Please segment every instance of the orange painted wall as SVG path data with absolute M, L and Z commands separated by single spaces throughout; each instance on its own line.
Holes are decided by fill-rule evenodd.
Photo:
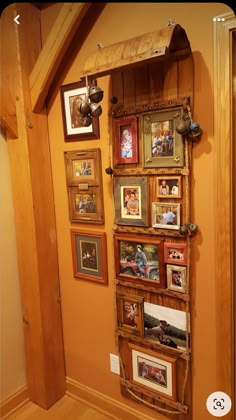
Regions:
M 60 277 L 66 368 L 67 376 L 81 383 L 135 407 L 140 410 L 140 407 L 120 397 L 119 377 L 109 372 L 109 353 L 117 353 L 115 334 L 114 265 L 112 237 L 113 215 L 112 187 L 110 178 L 104 171 L 108 164 L 108 139 L 109 77 L 98 79 L 99 86 L 104 89 L 105 94 L 102 103 L 103 113 L 100 119 L 100 140 L 65 142 L 63 136 L 60 95 L 59 91 L 49 104 L 48 111 L 49 132 L 50 136 L 57 228 Z M 108 3 L 72 65 L 62 84 L 67 84 L 79 80 L 87 56 L 96 49 L 99 41 L 106 46 L 165 26 L 169 18 L 179 24 L 185 29 L 192 48 L 195 68 L 194 85 L 194 120 L 198 121 L 203 129 L 203 136 L 199 144 L 194 145 L 192 165 L 192 221 L 198 224 L 199 230 L 192 242 L 192 327 L 193 401 L 193 420 L 203 419 L 209 420 L 213 417 L 206 411 L 206 400 L 209 394 L 216 391 L 216 316 L 214 258 L 214 230 L 218 224 L 214 219 L 213 198 L 215 181 L 213 177 L 213 101 L 214 97 L 213 86 L 213 24 L 213 17 L 230 11 L 229 7 L 222 3 Z M 100 147 L 102 154 L 102 167 L 105 209 L 105 226 L 71 224 L 69 219 L 64 160 L 64 151 Z M 71 226 L 91 231 L 103 231 L 107 232 L 108 252 L 107 259 L 109 274 L 109 287 L 104 287 L 96 284 L 75 280 L 72 271 L 72 259 L 70 239 L 70 230 Z M 50 27 L 48 20 L 52 18 L 45 9 L 42 13 L 45 30 Z M 143 408 L 145 412 L 154 413 L 148 409 Z M 156 418 L 163 418 L 158 414 L 154 414 Z

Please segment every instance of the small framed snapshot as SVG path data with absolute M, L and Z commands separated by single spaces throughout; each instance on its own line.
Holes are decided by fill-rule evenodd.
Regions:
M 114 152 L 115 164 L 138 163 L 139 159 L 138 152 L 138 120 L 136 116 L 130 116 L 132 117 L 116 118 L 114 120 Z
M 158 305 L 147 302 L 144 302 L 144 337 L 149 340 L 156 342 L 156 343 L 183 351 L 186 351 L 187 347 L 190 343 L 189 344 L 190 330 L 190 314 L 185 311 L 167 307 L 163 305 Z
M 180 226 L 180 203 L 160 202 L 152 202 L 152 227 L 164 229 L 179 230 Z
M 185 265 L 185 267 L 188 263 L 187 244 L 178 242 L 179 243 L 173 242 L 164 242 L 164 262 L 172 264 Z
M 94 232 L 83 231 L 71 229 L 70 233 L 71 233 L 72 258 L 73 264 L 73 274 L 76 279 L 84 280 L 98 283 L 104 285 L 108 285 L 107 260 L 107 251 L 106 232 Z
M 143 321 L 143 304 L 144 298 L 140 296 L 126 293 L 117 292 L 117 306 L 118 324 L 118 328 L 120 331 L 124 331 L 137 336 L 143 337 L 144 330 Z
M 85 79 L 77 82 L 61 86 L 60 92 L 61 94 L 61 99 L 62 115 L 64 134 L 65 142 L 74 141 L 94 139 L 98 139 L 100 134 L 99 131 L 99 118 L 92 118 L 92 122 L 90 126 L 83 126 L 83 117 L 78 108 L 81 103 L 85 98 L 87 94 L 87 89 Z
M 124 234 L 115 234 L 114 239 L 115 259 L 116 275 L 118 279 L 135 283 L 140 283 L 146 286 L 151 285 L 157 288 L 166 288 L 166 279 L 163 262 L 163 240 L 155 237 L 149 236 L 142 237 L 133 235 L 131 236 Z
M 180 106 L 175 108 L 167 109 L 147 114 L 142 114 L 142 131 L 144 168 L 178 167 L 184 167 L 184 148 L 182 136 L 176 132 L 176 119 L 180 114 L 181 110 Z
M 115 221 L 118 225 L 137 226 L 143 227 L 148 226 L 149 222 L 148 211 L 148 184 L 147 177 L 114 177 L 114 191 L 115 213 Z
M 99 187 L 88 187 L 84 189 L 80 187 L 72 187 L 68 187 L 69 210 L 69 214 L 71 222 L 93 223 L 102 224 L 104 223 L 104 215 L 103 196 L 101 195 L 101 191 Z
M 171 290 L 179 292 L 186 293 L 187 289 L 186 288 L 187 277 L 186 279 L 187 269 L 187 267 L 167 264 L 166 266 L 167 282 L 168 289 Z
M 158 176 L 156 179 L 156 195 L 157 197 L 166 198 L 181 198 L 181 176 Z
M 67 185 L 72 186 L 77 186 L 80 184 L 86 184 L 89 186 L 93 185 L 100 186 L 102 181 L 101 164 L 101 151 L 98 147 L 94 149 L 80 150 L 72 151 L 68 151 L 64 152 L 66 171 Z
M 132 377 L 131 382 L 140 385 L 143 389 L 151 391 L 171 400 L 176 401 L 177 396 L 176 381 L 176 365 L 177 361 L 175 357 L 159 353 L 142 347 L 132 343 L 128 343 L 128 347 L 131 354 L 130 356 L 132 367 Z

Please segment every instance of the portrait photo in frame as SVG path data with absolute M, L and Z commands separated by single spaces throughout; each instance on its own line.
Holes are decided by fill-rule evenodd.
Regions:
M 157 393 L 162 396 L 171 400 L 176 401 L 177 396 L 176 381 L 176 367 L 177 359 L 173 356 L 160 353 L 140 346 L 129 341 L 128 346 L 130 354 L 130 360 L 132 367 L 132 374 L 131 382 L 137 384 L 144 389 Z
M 117 292 L 117 302 L 118 330 L 127 332 L 133 335 L 143 337 L 144 330 L 143 323 L 143 304 L 144 298 L 140 296 L 127 293 Z
M 144 337 L 147 339 L 157 343 L 160 345 L 167 346 L 177 350 L 186 351 L 187 347 L 190 343 L 190 314 L 183 310 L 179 310 L 162 305 L 158 305 L 144 301 Z
M 76 279 L 85 280 L 98 283 L 104 285 L 108 285 L 107 258 L 107 249 L 106 232 L 95 232 L 83 231 L 72 229 L 70 230 L 71 236 L 72 255 L 73 269 L 73 274 Z
M 179 167 L 184 167 L 184 145 L 182 136 L 176 132 L 176 120 L 180 114 L 181 110 L 180 106 L 175 108 L 166 109 L 142 115 L 142 132 L 143 154 L 143 164 L 144 168 Z
M 164 229 L 179 230 L 180 226 L 180 203 L 161 202 L 152 202 L 152 227 L 157 228 Z
M 115 118 L 113 122 L 114 126 L 114 153 L 115 165 L 127 163 L 138 163 L 139 159 L 138 142 L 138 120 L 136 116 L 131 116 L 129 117 L 119 118 Z
M 115 223 L 121 225 L 134 226 L 138 226 L 143 227 L 148 226 L 149 222 L 148 211 L 148 196 L 149 194 L 147 177 L 114 177 L 114 191 L 115 213 Z
M 175 264 L 182 265 L 187 265 L 188 263 L 187 245 L 186 243 L 174 242 L 164 242 L 164 259 L 165 263 Z
M 94 223 L 100 224 L 104 223 L 104 211 L 103 198 L 100 188 L 95 186 L 93 187 L 87 187 L 83 189 L 80 184 L 80 187 L 68 187 L 69 211 L 70 218 L 71 222 Z
M 157 176 L 156 179 L 156 197 L 165 198 L 181 198 L 181 176 Z
M 187 271 L 187 267 L 167 264 L 166 266 L 167 284 L 168 289 L 171 290 L 183 293 L 186 293 L 187 289 L 187 277 L 186 279 Z
M 83 116 L 80 112 L 78 108 L 80 104 L 85 98 L 87 94 L 87 89 L 85 80 L 80 81 L 65 85 L 62 85 L 60 89 L 61 97 L 62 118 L 63 122 L 64 137 L 65 141 L 74 141 L 94 139 L 98 139 L 100 134 L 99 129 L 99 121 L 98 117 L 92 118 L 92 124 L 86 128 L 83 124 Z
M 114 234 L 115 263 L 116 273 L 116 277 L 121 280 L 128 281 L 135 283 L 140 283 L 147 286 L 151 285 L 157 288 L 166 288 L 166 278 L 164 270 L 163 255 L 163 240 L 148 235 L 144 237 L 140 236 L 121 234 Z
M 93 148 L 95 149 L 78 150 L 72 151 L 68 151 L 64 152 L 66 171 L 67 185 L 72 186 L 77 186 L 80 184 L 88 184 L 88 186 L 100 186 L 102 182 L 101 161 L 101 152 L 100 148 Z

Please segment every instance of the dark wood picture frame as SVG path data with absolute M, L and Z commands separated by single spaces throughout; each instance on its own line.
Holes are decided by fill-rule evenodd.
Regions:
M 106 232 L 93 232 L 82 230 L 70 229 L 71 237 L 72 254 L 73 270 L 73 274 L 76 279 L 85 280 L 98 283 L 104 285 L 108 285 L 107 257 L 107 247 Z
M 169 400 L 176 401 L 177 397 L 177 380 L 176 376 L 177 368 L 177 358 L 172 355 L 163 354 L 143 347 L 129 341 L 128 346 L 130 363 L 132 367 L 131 372 L 131 382 L 136 385 L 140 386 L 141 389 L 154 393 Z
M 64 138 L 66 142 L 83 140 L 98 139 L 100 135 L 99 122 L 98 117 L 92 118 L 92 124 L 87 127 L 83 126 L 81 115 L 78 109 L 78 104 L 84 99 L 87 94 L 87 89 L 85 79 L 80 81 L 65 85 L 62 85 L 60 89 L 61 99 L 62 118 L 63 122 Z M 96 84 L 96 80 L 92 83 Z
M 116 274 L 117 279 L 134 283 L 139 283 L 145 286 L 153 286 L 156 288 L 166 288 L 166 279 L 163 260 L 164 259 L 163 252 L 163 240 L 149 235 L 145 236 L 122 234 L 116 233 L 114 236 L 115 264 Z M 145 253 L 147 261 L 146 262 L 146 267 L 139 268 L 137 261 L 137 255 L 136 255 L 138 248 Z
M 145 227 L 149 225 L 149 208 L 148 204 L 149 192 L 149 186 L 148 182 L 147 177 L 114 177 L 114 191 L 115 213 L 115 222 L 119 225 L 134 226 Z
M 177 108 L 165 109 L 152 113 L 142 114 L 142 132 L 143 154 L 143 164 L 144 168 L 183 167 L 184 165 L 184 145 L 182 136 L 176 132 L 176 120 L 181 111 L 181 107 L 175 107 Z
M 143 305 L 144 299 L 142 296 L 134 295 L 127 293 L 121 292 L 117 292 L 117 314 L 118 330 L 123 331 L 136 336 L 143 337 L 144 333 L 143 312 Z
M 68 187 L 69 213 L 70 218 L 71 222 L 93 223 L 102 224 L 104 223 L 104 213 L 103 198 L 99 187 L 93 186 L 84 188 L 78 187 Z
M 101 158 L 101 152 L 100 148 L 95 148 L 91 149 L 87 149 L 71 151 L 65 151 L 64 154 L 66 169 L 66 173 L 67 185 L 72 186 L 77 186 L 80 184 L 88 184 L 88 186 L 100 186 L 102 183 Z
M 181 176 L 169 176 L 163 175 L 165 176 L 157 176 L 156 179 L 156 197 L 163 198 L 169 198 L 173 199 L 177 198 L 181 198 L 182 193 Z
M 116 118 L 113 120 L 114 128 L 114 153 L 115 165 L 131 163 L 138 163 L 139 159 L 138 136 L 138 118 L 135 116 L 128 116 L 130 117 Z

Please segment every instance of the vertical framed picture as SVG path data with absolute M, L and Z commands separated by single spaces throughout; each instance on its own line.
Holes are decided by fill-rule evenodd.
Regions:
M 138 120 L 136 116 L 130 116 L 132 117 L 115 118 L 113 123 L 114 125 L 114 152 L 115 164 L 134 163 L 138 163 L 139 159 L 138 152 Z
M 140 296 L 127 293 L 117 292 L 117 300 L 118 328 L 120 331 L 124 331 L 134 335 L 142 337 L 144 329 L 143 324 L 143 304 L 144 298 Z
M 86 97 L 87 93 L 87 89 L 85 79 L 77 82 L 61 86 L 60 92 L 61 94 L 61 101 L 62 115 L 64 135 L 65 141 L 69 142 L 70 141 L 85 140 L 94 139 L 98 139 L 100 134 L 99 129 L 99 118 L 92 118 L 92 124 L 86 127 L 84 124 L 83 115 L 79 112 L 79 107 L 81 103 Z
M 152 202 L 152 227 L 157 228 L 164 229 L 179 230 L 180 226 L 180 203 L 166 202 L 165 203 L 161 202 Z
M 186 290 L 187 284 L 187 277 L 186 279 L 187 271 L 187 267 L 167 264 L 166 268 L 167 278 L 167 285 L 169 290 L 178 291 L 176 292 L 186 293 L 187 289 Z
M 114 190 L 115 212 L 115 222 L 120 225 L 125 225 L 138 226 L 143 227 L 148 226 L 149 221 L 148 212 L 148 198 L 149 194 L 148 187 L 147 177 L 114 177 Z
M 184 149 L 182 136 L 176 131 L 176 120 L 179 115 L 180 117 L 181 107 L 177 107 L 166 110 L 162 110 L 147 114 L 143 114 L 142 119 L 142 131 L 144 168 L 178 167 L 184 167 Z
M 176 359 L 175 357 L 164 354 L 148 349 L 142 347 L 132 343 L 128 343 L 128 347 L 130 352 L 130 357 L 132 365 L 132 377 L 131 382 L 137 385 L 137 384 L 144 389 L 158 394 L 163 397 L 168 398 L 171 400 L 176 401 L 177 394 L 176 385 Z
M 73 273 L 74 277 L 79 279 L 98 283 L 104 285 L 108 285 L 107 260 L 107 247 L 106 236 L 105 232 L 96 232 L 82 231 L 71 229 L 70 233 L 71 233 L 72 258 L 73 266 Z

